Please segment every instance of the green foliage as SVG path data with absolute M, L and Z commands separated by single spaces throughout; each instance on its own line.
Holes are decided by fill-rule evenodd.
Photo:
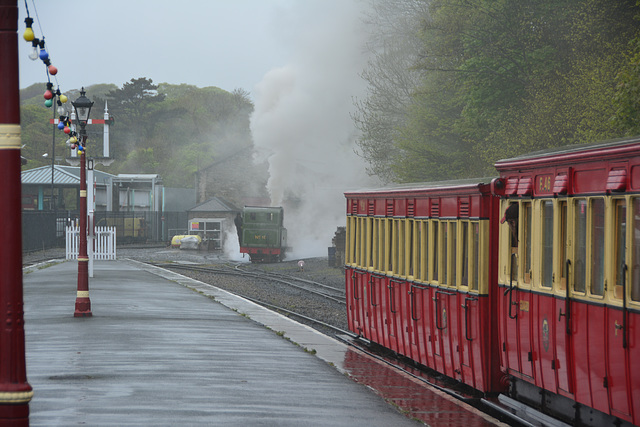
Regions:
M 404 111 L 405 119 L 393 135 L 394 161 L 392 168 L 398 181 L 423 181 L 490 173 L 496 160 L 548 147 L 593 141 L 640 133 L 640 31 L 634 16 L 638 14 L 640 2 L 633 0 L 584 0 L 579 2 L 563 0 L 431 0 L 422 17 L 423 24 L 419 35 L 422 46 L 416 68 L 423 83 L 412 95 L 411 105 Z M 360 145 L 373 144 L 374 140 L 364 140 Z M 417 4 L 424 0 L 412 0 Z
M 109 84 L 97 85 L 86 88 L 87 96 L 95 103 L 91 113 L 92 118 L 102 118 L 105 100 L 114 122 L 110 129 L 110 155 L 116 159 L 111 166 L 100 168 L 110 173 L 159 173 L 165 185 L 175 187 L 193 187 L 195 172 L 223 158 L 240 147 L 252 147 L 252 142 L 249 127 L 249 117 L 253 110 L 253 105 L 247 93 L 241 90 L 230 93 L 216 87 L 199 88 L 189 85 L 154 84 L 149 78 L 133 79 L 119 88 Z M 35 85 L 23 91 L 22 118 L 23 154 L 28 160 L 25 170 L 51 163 L 51 157 L 43 158 L 42 154 L 51 152 L 53 134 L 56 139 L 56 157 L 67 157 L 69 152 L 65 145 L 66 135 L 56 129 L 54 133 L 49 121 L 52 117 L 52 110 L 44 107 L 42 101 L 43 86 Z M 89 126 L 88 154 L 101 157 L 102 151 L 102 129 L 97 130 Z
M 640 134 L 640 36 L 636 36 L 629 44 L 629 50 L 626 56 L 626 62 L 619 73 L 616 77 L 617 84 L 614 98 L 616 109 L 613 119 L 613 124 L 620 129 L 621 133 L 628 135 L 636 135 Z M 640 13 L 636 13 L 636 21 L 640 20 Z M 635 4 L 640 7 L 640 0 Z

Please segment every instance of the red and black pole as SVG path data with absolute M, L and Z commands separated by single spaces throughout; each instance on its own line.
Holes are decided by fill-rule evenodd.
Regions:
M 18 13 L 17 0 L 0 0 L 0 75 L 2 79 L 0 86 L 0 259 L 0 320 L 3 324 L 0 328 L 0 425 L 29 426 L 29 403 L 33 395 L 32 387 L 28 384 L 26 376 L 22 270 L 22 247 L 20 150 L 21 143 L 19 90 L 18 45 Z
M 89 294 L 89 281 L 88 264 L 89 260 L 87 252 L 87 191 L 85 147 L 87 135 L 86 136 L 85 124 L 81 122 L 81 126 L 79 142 L 83 148 L 80 155 L 80 203 L 79 234 L 77 292 L 75 307 L 74 317 L 91 317 L 92 315 Z
M 85 95 L 84 87 L 82 88 L 80 97 L 75 100 L 72 104 L 76 112 L 76 119 L 80 128 L 79 132 L 78 149 L 80 152 L 80 204 L 78 262 L 77 296 L 76 299 L 74 317 L 91 317 L 92 315 L 89 294 L 89 278 L 88 267 L 89 259 L 87 253 L 87 191 L 86 168 L 86 143 L 87 139 L 86 126 L 89 119 L 91 108 L 93 104 Z

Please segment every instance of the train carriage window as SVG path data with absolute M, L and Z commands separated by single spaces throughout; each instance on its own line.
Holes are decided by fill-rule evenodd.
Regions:
M 623 283 L 625 271 L 624 267 L 626 264 L 626 236 L 627 228 L 626 224 L 627 212 L 625 199 L 614 199 L 615 225 L 615 260 L 614 262 L 615 270 L 614 274 L 616 279 L 615 280 L 614 297 L 622 300 Z
M 633 265 L 631 271 L 632 276 L 630 281 L 631 283 L 630 297 L 632 301 L 640 301 L 640 198 L 633 198 L 633 231 L 632 235 Z
M 449 225 L 450 230 L 449 230 L 451 245 L 450 249 L 449 262 L 450 279 L 448 284 L 455 287 L 457 284 L 457 279 L 458 271 L 457 260 L 459 259 L 457 253 L 457 222 L 450 222 Z
M 389 262 L 388 263 L 388 271 L 393 272 L 395 271 L 396 265 L 395 259 L 397 252 L 397 244 L 396 227 L 395 220 L 389 220 L 388 228 L 389 232 L 389 238 L 390 252 L 388 258 Z
M 553 219 L 554 215 L 553 208 L 553 200 L 543 200 L 541 204 L 542 212 L 542 222 L 541 226 L 542 232 L 542 269 L 541 286 L 551 288 L 553 285 Z
M 509 276 L 517 279 L 518 275 L 518 262 L 517 258 L 518 254 L 519 234 L 519 206 L 518 202 L 509 204 L 509 205 L 506 209 L 500 224 L 506 224 L 508 229 L 509 253 Z
M 414 224 L 414 262 L 414 267 L 415 277 L 419 280 L 423 280 L 422 249 L 422 234 L 424 226 L 423 221 L 415 221 Z
M 469 253 L 469 221 L 463 221 L 460 223 L 461 229 L 461 253 L 462 251 L 461 260 L 461 270 L 461 286 L 469 287 L 469 266 L 470 262 Z
M 373 235 L 374 231 L 373 229 L 372 218 L 368 217 L 365 219 L 366 229 L 366 251 L 367 267 L 369 268 L 373 267 L 374 263 L 373 259 L 374 255 L 373 241 L 374 243 Z
M 433 257 L 433 266 L 432 281 L 439 281 L 439 256 L 438 256 L 440 252 L 438 244 L 439 240 L 439 221 L 433 221 L 433 228 L 432 245 L 431 245 Z
M 354 258 L 355 262 L 359 267 L 361 264 L 361 260 L 360 256 L 361 250 L 361 242 L 362 244 L 361 236 L 362 232 L 361 227 L 362 225 L 361 218 L 357 217 L 355 220 L 356 224 L 355 233 L 355 239 Z
M 440 247 L 441 251 L 442 279 L 440 283 L 444 284 L 448 284 L 448 269 L 447 267 L 449 259 L 448 254 L 449 222 L 442 222 L 441 237 L 441 245 Z
M 353 249 L 353 233 L 354 229 L 353 224 L 353 217 L 349 216 L 347 219 L 347 231 L 345 244 L 346 250 L 345 261 L 349 264 L 353 262 L 353 257 L 352 253 Z
M 396 224 L 397 228 L 395 235 L 396 235 L 396 247 L 395 268 L 395 272 L 399 275 L 403 276 L 405 273 L 405 264 L 404 260 L 405 254 L 405 220 L 396 220 Z
M 527 201 L 522 203 L 523 210 L 522 221 L 524 261 L 523 272 L 523 281 L 528 284 L 531 282 L 532 260 L 532 209 L 531 202 Z
M 472 263 L 472 273 L 471 289 L 475 291 L 479 291 L 480 269 L 480 250 L 479 252 L 480 244 L 480 226 L 479 222 L 473 222 L 471 231 L 472 233 L 471 238 L 472 242 L 471 247 L 471 254 L 470 258 Z
M 567 201 L 559 201 L 559 241 L 557 244 L 559 252 L 559 262 L 560 262 L 558 271 L 560 279 L 559 283 L 556 285 L 559 290 L 566 290 L 566 272 L 567 250 L 569 245 L 567 231 Z
M 389 247 L 390 243 L 390 233 L 388 225 L 388 221 L 386 218 L 380 220 L 380 253 L 381 265 L 380 267 L 383 272 L 389 271 L 390 260 L 390 251 Z
M 430 251 L 429 248 L 429 221 L 421 221 L 421 255 L 420 259 L 421 267 L 421 280 L 428 281 L 429 277 L 429 269 L 428 264 Z
M 372 222 L 371 249 L 372 265 L 373 270 L 380 270 L 379 259 L 379 219 L 373 217 Z
M 587 255 L 587 199 L 578 199 L 575 204 L 574 220 L 575 224 L 575 236 L 574 238 L 576 251 L 575 255 L 574 270 L 574 290 L 577 292 L 586 293 L 586 277 Z
M 604 293 L 604 266 L 605 256 L 604 252 L 605 238 L 605 212 L 604 199 L 598 198 L 592 200 L 591 207 L 591 225 L 590 229 L 591 233 L 591 272 L 590 291 L 592 295 L 602 296 Z
M 406 273 L 410 276 L 414 276 L 414 220 L 407 219 L 407 228 L 406 232 L 407 240 L 406 249 L 407 247 L 406 262 Z

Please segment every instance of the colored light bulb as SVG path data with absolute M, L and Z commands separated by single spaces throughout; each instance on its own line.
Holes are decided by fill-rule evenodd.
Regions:
M 66 95 L 62 94 L 59 97 L 60 102 L 65 103 L 66 103 L 68 99 Z
M 37 60 L 39 57 L 38 47 L 35 44 L 32 48 L 32 49 L 28 56 L 31 60 Z
M 47 99 L 44 103 L 44 105 L 48 108 L 52 106 L 53 102 L 51 99 Z
M 56 75 L 58 72 L 58 68 L 53 65 L 49 65 L 48 70 L 50 75 Z
M 53 92 L 50 90 L 46 90 L 43 95 L 45 99 L 49 100 L 53 98 Z
M 40 59 L 44 61 L 45 60 L 49 58 L 49 55 L 45 48 L 41 48 L 40 51 L 39 55 Z
M 27 27 L 23 35 L 24 40 L 31 42 L 35 37 L 35 35 L 31 27 Z

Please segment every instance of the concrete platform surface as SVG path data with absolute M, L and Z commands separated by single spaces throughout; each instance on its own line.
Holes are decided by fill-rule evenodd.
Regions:
M 77 262 L 65 262 L 44 268 L 32 268 L 24 277 L 24 290 L 28 381 L 36 392 L 30 404 L 30 422 L 32 426 L 170 426 L 174 425 L 257 426 L 389 426 L 441 425 L 483 426 L 496 424 L 494 420 L 432 391 L 424 392 L 424 387 L 336 341 L 300 324 L 219 289 L 168 271 L 132 261 L 95 262 L 90 288 L 93 317 L 73 318 L 77 283 Z

